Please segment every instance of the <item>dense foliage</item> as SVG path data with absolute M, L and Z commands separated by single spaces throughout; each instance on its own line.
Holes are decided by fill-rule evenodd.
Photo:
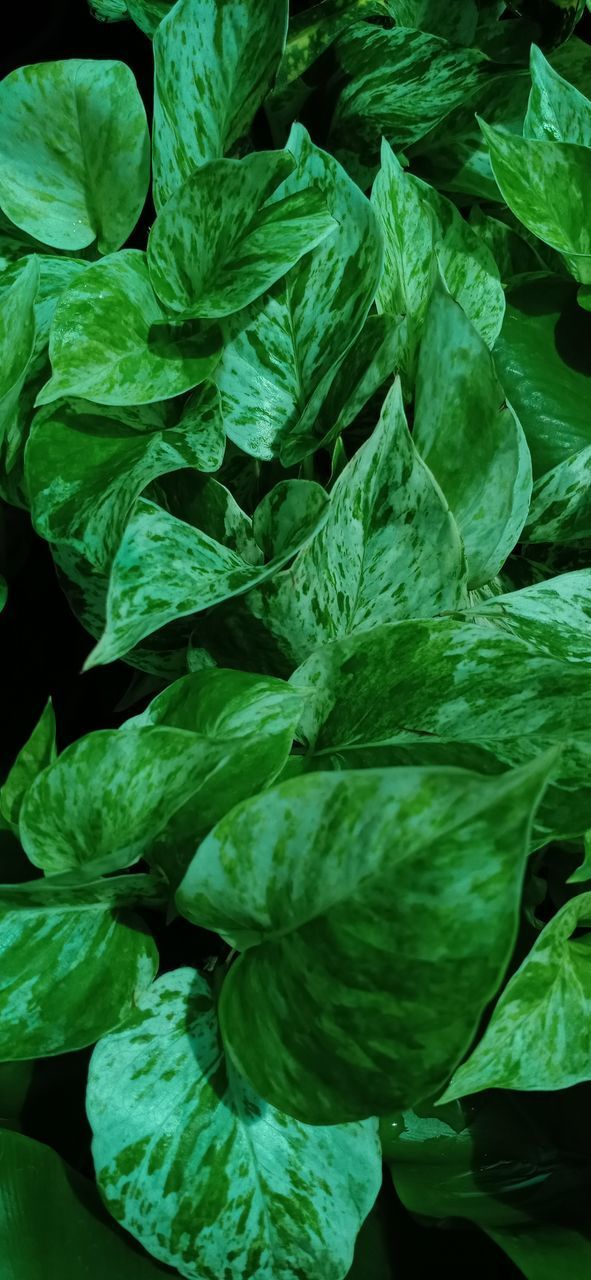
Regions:
M 385 1280 L 401 1273 L 373 1210 L 385 1167 L 404 1206 L 425 1221 L 467 1220 L 489 1233 L 528 1280 L 588 1280 L 591 1269 L 589 1218 L 591 1035 L 591 56 L 576 0 L 325 0 L 314 7 L 259 0 L 91 0 L 98 20 L 135 22 L 152 42 L 155 78 L 152 136 L 133 73 L 122 61 L 77 58 L 20 67 L 0 82 L 0 489 L 6 510 L 21 507 L 51 551 L 60 588 L 89 635 L 85 668 L 125 663 L 131 682 L 122 714 L 58 751 L 51 699 L 0 790 L 0 1116 L 0 1237 L 7 1280 L 151 1280 L 175 1273 L 202 1280 Z M 21 1123 L 34 1061 L 83 1054 L 96 1188 Z

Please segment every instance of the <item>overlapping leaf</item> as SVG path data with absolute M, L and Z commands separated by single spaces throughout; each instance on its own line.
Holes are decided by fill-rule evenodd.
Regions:
M 351 1262 L 355 1235 L 377 1195 L 381 1175 L 376 1122 L 315 1128 L 296 1122 L 260 1099 L 225 1060 L 213 997 L 206 980 L 192 969 L 179 969 L 161 978 L 122 1029 L 103 1040 L 94 1053 L 90 1070 L 87 1109 L 94 1133 L 93 1153 L 100 1186 L 112 1212 L 157 1258 L 175 1266 L 183 1277 L 227 1276 L 229 1280 L 286 1280 L 303 1273 L 312 1280 L 342 1280 Z

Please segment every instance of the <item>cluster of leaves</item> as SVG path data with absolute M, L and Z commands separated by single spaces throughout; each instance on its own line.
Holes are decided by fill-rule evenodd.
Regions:
M 591 433 L 587 398 L 591 368 L 591 48 L 572 33 L 583 5 L 565 0 L 506 6 L 493 0 L 329 0 L 290 16 L 285 0 L 92 0 L 99 19 L 133 19 L 153 42 L 155 93 L 151 152 L 153 212 L 146 250 L 125 247 L 148 199 L 151 139 L 133 73 L 121 62 L 73 60 L 19 68 L 0 84 L 0 443 L 2 499 L 25 509 L 51 550 L 62 590 L 90 635 L 87 667 L 122 660 L 147 677 L 152 701 L 119 728 L 93 731 L 58 754 L 50 702 L 0 791 L 0 819 L 15 848 L 0 885 L 0 1100 L 4 1255 L 14 1280 L 64 1272 L 64 1257 L 76 1256 L 89 1279 L 154 1280 L 170 1266 L 194 1280 L 333 1280 L 370 1274 L 354 1243 L 380 1189 L 383 1152 L 402 1202 L 421 1217 L 470 1219 L 491 1234 L 530 1280 L 554 1280 L 561 1258 L 581 1280 L 591 1268 L 584 1208 L 590 1156 L 549 1137 L 531 1098 L 591 1082 L 591 784 Z M 93 1047 L 86 1098 L 98 1188 L 111 1214 L 148 1252 L 112 1230 L 58 1156 L 18 1132 L 29 1061 Z M 207 964 L 160 969 L 153 920 L 174 931 L 183 916 L 210 948 Z M 44 1236 L 44 1270 L 40 1272 L 31 1218 Z

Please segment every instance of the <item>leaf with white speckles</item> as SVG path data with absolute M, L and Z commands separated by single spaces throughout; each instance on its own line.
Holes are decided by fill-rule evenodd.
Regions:
M 378 164 L 382 136 L 394 147 L 404 149 L 422 138 L 475 90 L 482 78 L 486 59 L 478 50 L 460 48 L 426 32 L 400 27 L 386 30 L 373 26 L 359 24 L 337 42 L 337 58 L 346 78 L 331 125 L 330 146 L 364 186 L 372 179 Z
M 116 551 L 134 501 L 149 482 L 170 471 L 190 467 L 205 471 L 216 470 L 222 461 L 225 442 L 216 387 L 201 387 L 176 426 L 170 425 L 162 413 L 162 425 L 143 432 L 119 420 L 117 409 L 103 411 L 93 404 L 60 401 L 40 411 L 35 418 L 27 448 L 26 461 L 27 488 L 35 530 L 50 541 L 68 544 L 100 569 L 107 569 Z
M 521 590 L 495 596 L 467 610 L 469 617 L 484 618 L 517 636 L 530 645 L 558 660 L 591 662 L 591 569 L 583 569 L 569 573 L 560 574 Z
M 55 715 L 51 699 L 49 699 L 29 738 L 21 749 L 0 790 L 0 812 L 5 821 L 16 831 L 18 831 L 19 814 L 26 794 L 38 774 L 57 758 Z
M 251 614 L 271 634 L 279 652 L 279 670 L 289 672 L 319 645 L 341 636 L 400 618 L 432 615 L 458 607 L 467 599 L 464 556 L 459 533 L 439 487 L 417 453 L 406 424 L 400 386 L 397 382 L 388 394 L 378 426 L 341 473 L 332 494 L 326 522 L 290 568 L 248 593 L 231 634 L 237 651 L 249 636 L 246 614 Z
M 571 143 L 591 147 L 591 102 L 553 68 L 536 45 L 532 45 L 531 62 L 532 88 L 524 124 L 524 136 L 533 139 Z
M 377 16 L 386 16 L 388 12 L 387 0 L 322 0 L 299 13 L 290 15 L 289 31 L 285 49 L 277 77 L 277 88 L 282 88 L 300 77 L 333 42 L 341 32 L 360 20 Z
M 148 261 L 153 288 L 167 307 L 186 316 L 212 318 L 230 315 L 253 302 L 337 227 L 321 192 L 312 187 L 288 195 L 282 200 L 270 203 L 269 198 L 296 165 L 288 151 L 254 153 L 239 160 L 216 160 L 199 167 L 169 199 L 152 227 L 148 248 Z
M 541 477 L 534 486 L 529 514 L 524 535 L 531 543 L 554 543 L 564 546 L 588 543 L 591 538 L 591 445 L 568 457 Z
M 591 933 L 572 937 L 577 930 L 591 927 L 591 893 L 585 893 L 566 903 L 542 931 L 531 950 L 512 977 L 497 1002 L 483 1037 L 467 1060 L 454 1075 L 441 1101 L 447 1101 L 486 1089 L 539 1090 L 566 1089 L 591 1078 L 591 1059 L 588 1036 L 585 1032 L 591 1017 Z
M 152 501 L 140 498 L 126 528 L 112 565 L 109 585 L 105 631 L 86 663 L 87 667 L 111 661 L 125 654 L 136 644 L 170 622 L 192 615 L 250 589 L 274 574 L 307 542 L 327 517 L 328 501 L 293 507 L 289 487 L 282 489 L 281 501 L 287 504 L 296 519 L 276 554 L 267 563 L 249 530 L 250 523 L 222 486 L 218 484 L 217 491 L 227 494 L 227 511 L 234 507 L 243 524 L 246 543 L 239 545 L 222 527 L 212 535 L 203 529 L 201 512 L 197 512 L 193 524 L 188 513 L 183 520 Z M 213 489 L 217 482 L 210 480 L 209 484 Z
M 85 903 L 83 892 L 75 890 L 70 903 L 66 891 L 60 890 L 54 903 L 50 891 L 43 902 L 11 904 L 10 897 L 0 906 L 0 1060 L 6 1061 L 64 1053 L 90 1045 L 130 1015 L 139 993 L 152 983 L 159 959 L 152 938 L 136 917 L 114 908 L 108 898 L 102 900 L 90 885 Z
M 466 550 L 469 587 L 484 585 L 497 574 L 515 546 L 526 521 L 532 489 L 531 461 L 524 433 L 511 406 L 506 403 L 489 350 L 463 310 L 440 285 L 435 288 L 428 309 L 418 363 L 413 440 L 418 451 L 439 482 L 457 522 Z
M 142 857 L 178 878 L 203 835 L 230 806 L 272 781 L 288 757 L 302 703 L 300 693 L 276 680 L 214 670 L 186 676 L 171 686 L 149 710 L 121 730 L 100 730 L 78 740 L 38 777 L 26 794 L 20 817 L 20 838 L 29 859 L 49 874 L 73 870 L 93 876 L 131 865 Z M 218 700 L 231 693 L 234 706 L 222 712 Z M 217 699 L 218 715 L 211 721 Z
M 501 129 L 492 127 L 481 120 L 480 126 L 489 149 L 493 173 L 503 198 L 517 218 L 540 239 L 564 255 L 570 268 L 580 282 L 588 282 L 591 277 L 591 235 L 587 213 L 591 200 L 591 149 L 577 144 L 517 137 Z
M 436 279 L 438 263 L 451 294 L 460 304 L 488 345 L 492 347 L 501 327 L 506 306 L 497 268 L 489 251 L 451 202 L 412 174 L 405 172 L 385 139 L 381 151 L 381 166 L 372 189 L 371 200 L 383 231 L 385 246 L 384 269 L 376 297 L 378 310 L 405 317 L 405 372 L 410 385 L 414 383 L 417 350 L 432 289 Z
M 157 29 L 154 40 L 155 84 L 153 148 L 154 198 L 158 210 L 194 170 L 208 161 L 221 158 L 247 130 L 255 113 L 272 85 L 284 49 L 288 18 L 288 0 L 225 0 L 221 6 L 217 0 L 179 0 Z
M 177 907 L 194 922 L 219 932 L 243 953 L 225 978 L 220 1001 L 221 1030 L 235 1065 L 270 1103 L 310 1123 L 345 1121 L 409 1106 L 439 1090 L 471 1043 L 483 1011 L 500 984 L 515 941 L 531 820 L 557 756 L 554 751 L 521 769 L 491 779 L 455 769 L 383 769 L 317 774 L 286 782 L 232 810 L 203 842 L 177 893 Z
M 149 179 L 149 137 L 145 111 L 131 70 L 123 62 L 72 59 L 23 67 L 10 73 L 0 84 L 0 112 L 3 123 L 0 145 L 0 207 L 17 226 L 50 246 L 78 251 L 96 241 L 102 254 L 119 249 L 134 228 L 146 198 Z
M 111 1212 L 155 1256 L 195 1280 L 293 1280 L 343 1280 L 351 1263 L 356 1232 L 372 1207 L 382 1179 L 376 1121 L 316 1128 L 296 1122 L 259 1098 L 224 1057 L 213 996 L 205 978 L 186 967 L 164 975 L 138 1003 L 138 1013 L 96 1047 L 90 1066 L 86 1108 L 93 1131 L 93 1155 L 99 1184 Z
M 525 621 L 519 636 L 489 625 L 445 619 L 395 623 L 333 643 L 314 653 L 290 680 L 307 695 L 300 726 L 301 739 L 310 743 L 309 768 L 360 768 L 400 764 L 452 764 L 492 773 L 531 758 L 552 744 L 562 745 L 562 756 L 536 818 L 536 844 L 555 838 L 573 839 L 591 826 L 590 743 L 591 689 L 588 663 L 571 660 L 567 636 L 565 657 L 551 656 L 559 646 L 558 636 L 544 638 L 541 627 L 554 628 L 548 611 L 537 616 L 531 646 L 524 641 Z
M 297 167 L 273 196 L 270 204 L 312 185 L 320 191 L 338 225 L 337 230 L 297 264 L 269 294 L 227 325 L 225 349 L 214 376 L 220 391 L 226 433 L 241 449 L 264 461 L 280 455 L 289 466 L 310 451 L 310 437 L 339 366 L 361 330 L 374 297 L 382 269 L 382 237 L 371 204 L 332 157 L 313 145 L 303 126 L 294 125 L 286 147 L 296 157 Z M 324 434 L 334 423 L 323 423 Z
M 145 253 L 135 250 L 125 250 L 89 267 L 79 280 L 63 294 L 58 304 L 51 330 L 49 347 L 53 374 L 37 398 L 37 404 L 47 404 L 61 398 L 79 397 L 104 405 L 140 405 L 171 398 L 200 384 L 210 375 L 220 355 L 220 336 L 217 328 L 191 321 L 175 326 L 152 290 Z

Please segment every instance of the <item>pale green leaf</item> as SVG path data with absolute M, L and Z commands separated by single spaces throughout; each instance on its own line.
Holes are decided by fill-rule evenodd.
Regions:
M 591 444 L 559 463 L 559 464 L 540 478 L 534 486 L 528 519 L 525 529 L 525 537 L 532 543 L 555 543 L 567 546 L 591 541 Z
M 54 903 L 50 892 L 37 904 L 2 902 L 0 909 L 0 1061 L 39 1057 L 73 1051 L 92 1043 L 129 1016 L 141 991 L 151 983 L 157 969 L 158 957 L 154 943 L 139 919 L 99 898 L 90 885 L 86 903 L 79 889 L 70 903 L 64 890 L 58 892 L 58 900 Z
M 531 460 L 523 431 L 511 406 L 507 404 L 489 350 L 463 310 L 440 285 L 435 289 L 428 308 L 418 364 L 413 437 L 415 446 L 441 486 L 457 522 L 466 552 L 469 587 L 477 587 L 490 581 L 500 569 L 518 541 L 528 513 L 532 487 Z
M 159 25 L 154 38 L 155 80 L 153 158 L 155 203 L 158 210 L 194 170 L 208 161 L 221 158 L 247 130 L 257 109 L 270 89 L 282 55 L 287 31 L 288 0 L 226 0 L 221 7 L 217 0 L 179 0 Z
M 176 0 L 126 0 L 129 16 L 146 35 L 153 36 L 161 22 L 173 6 Z
M 268 1101 L 313 1124 L 345 1121 L 410 1105 L 438 1090 L 472 1040 L 483 1010 L 499 986 L 514 944 L 531 820 L 555 757 L 554 753 L 525 767 L 492 779 L 453 769 L 393 769 L 317 774 L 287 782 L 233 810 L 203 842 L 176 895 L 179 909 L 196 923 L 215 930 L 244 952 L 224 980 L 220 1004 L 221 1031 L 236 1066 Z
M 370 203 L 333 158 L 313 145 L 303 126 L 294 125 L 286 147 L 297 159 L 297 168 L 273 196 L 273 202 L 313 185 L 321 192 L 331 215 L 339 225 L 337 230 L 304 259 L 266 296 L 227 327 L 225 349 L 214 376 L 221 394 L 226 433 L 242 450 L 265 461 L 280 454 L 286 466 L 305 456 L 322 407 L 338 367 L 359 334 L 376 291 L 382 268 L 382 237 Z M 323 423 L 323 436 L 335 425 L 328 420 Z
M 591 568 L 558 575 L 520 590 L 498 595 L 475 606 L 468 611 L 470 616 L 484 618 L 558 660 L 591 662 Z
M 532 1090 L 565 1089 L 591 1078 L 591 1058 L 589 1036 L 584 1031 L 589 1024 L 591 1009 L 591 971 L 590 934 L 573 936 L 580 929 L 591 925 L 591 894 L 585 893 L 567 902 L 542 931 L 532 949 L 508 983 L 496 1004 L 484 1035 L 468 1059 L 456 1072 L 442 1097 L 446 1101 L 489 1088 Z
M 221 317 L 236 312 L 256 300 L 313 248 L 338 228 L 320 191 L 312 187 L 295 192 L 272 204 L 267 200 L 296 165 L 288 151 L 254 153 L 239 160 L 219 160 L 206 163 L 196 170 L 168 200 L 151 230 L 148 248 L 148 261 L 153 288 L 169 310 L 197 317 Z
M 169 315 L 159 302 L 151 286 L 145 253 L 135 250 L 125 250 L 89 267 L 78 281 L 63 294 L 58 304 L 51 331 L 49 348 L 53 375 L 37 397 L 37 404 L 46 404 L 65 397 L 78 397 L 106 405 L 138 405 L 171 398 L 202 383 L 210 374 L 219 357 L 220 341 L 218 330 L 190 320 L 181 326 L 171 324 Z
M 93 1153 L 98 1181 L 111 1212 L 155 1256 L 194 1280 L 252 1280 L 286 1280 L 305 1275 L 307 1280 L 343 1280 L 351 1261 L 355 1236 L 379 1189 L 381 1171 L 375 1121 L 315 1128 L 294 1121 L 259 1098 L 226 1061 L 219 1034 L 214 999 L 207 982 L 195 970 L 183 968 L 163 976 L 124 1027 L 98 1044 L 90 1065 L 87 1110 L 93 1130 Z
M 531 62 L 532 88 L 524 124 L 524 136 L 534 139 L 576 144 L 586 147 L 591 147 L 591 102 L 572 85 L 555 71 L 536 44 L 531 47 Z
M 78 250 L 97 241 L 100 252 L 109 253 L 121 246 L 134 228 L 146 198 L 149 178 L 149 138 L 145 111 L 131 70 L 121 62 L 72 59 L 60 62 L 47 62 L 14 70 L 0 83 L 0 112 L 3 124 L 0 146 L 0 206 L 12 222 L 45 243 L 61 249 Z

